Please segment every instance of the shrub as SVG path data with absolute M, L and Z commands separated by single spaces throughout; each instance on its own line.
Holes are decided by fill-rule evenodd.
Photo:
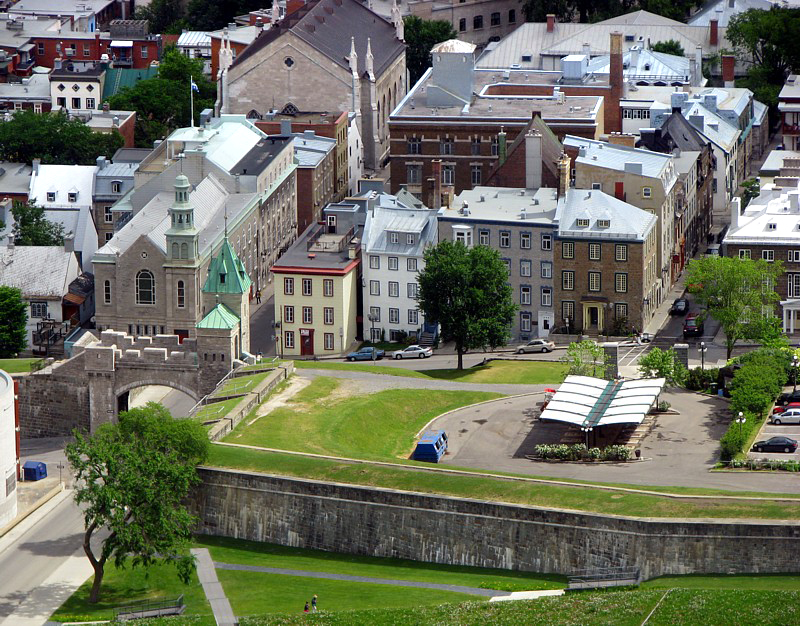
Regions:
M 625 461 L 630 460 L 632 453 L 631 449 L 626 446 L 620 445 L 612 445 L 606 447 L 603 451 L 603 459 L 611 461 Z
M 689 370 L 686 379 L 685 385 L 687 389 L 697 391 L 706 391 L 711 385 L 711 384 L 717 381 L 719 374 L 719 370 L 716 368 L 703 369 L 700 367 L 696 367 L 696 368 Z
M 658 411 L 665 412 L 669 410 L 671 406 L 672 405 L 668 402 L 666 401 L 662 401 L 658 403 Z
M 588 449 L 587 454 L 588 458 L 592 460 L 598 460 L 602 458 L 602 451 L 596 447 Z
M 627 446 L 617 445 L 609 446 L 603 449 L 595 448 L 587 449 L 584 444 L 576 444 L 572 445 L 560 444 L 540 444 L 535 446 L 535 454 L 542 459 L 571 461 L 590 460 L 623 461 L 630 460 L 632 456 L 632 452 Z
M 758 422 L 756 418 L 752 413 L 744 412 L 745 422 L 740 424 L 733 420 L 720 441 L 721 449 L 721 458 L 726 461 L 733 459 L 738 453 L 742 452 Z

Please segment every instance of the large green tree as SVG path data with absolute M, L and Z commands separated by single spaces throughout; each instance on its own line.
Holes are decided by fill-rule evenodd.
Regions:
M 164 34 L 180 34 L 181 28 L 186 26 L 184 3 L 180 0 L 152 0 L 148 5 L 136 9 L 135 15 L 136 19 L 143 19 L 148 21 L 150 32 Z
M 597 377 L 605 377 L 608 363 L 608 356 L 604 350 L 603 346 L 592 340 L 584 340 L 570 343 L 560 361 L 568 365 L 568 374 L 573 375 Z
M 144 147 L 151 147 L 154 140 L 163 138 L 176 128 L 189 125 L 191 108 L 190 76 L 199 89 L 194 94 L 194 120 L 197 124 L 202 109 L 213 107 L 215 95 L 215 87 L 203 74 L 202 62 L 187 57 L 171 46 L 165 53 L 155 77 L 140 81 L 131 87 L 123 89 L 108 101 L 112 109 L 135 110 L 137 114 L 135 137 L 137 145 Z
M 769 262 L 761 259 L 755 260 L 715 256 L 710 256 L 689 261 L 687 283 L 690 294 L 694 294 L 696 302 L 707 309 L 707 314 L 719 322 L 726 336 L 727 359 L 730 359 L 735 343 L 744 339 L 769 343 L 781 334 L 779 322 L 773 313 L 779 299 L 775 286 L 784 273 L 781 261 Z
M 443 41 L 456 38 L 457 34 L 449 22 L 442 20 L 424 20 L 416 16 L 406 16 L 404 20 L 404 33 L 407 46 L 406 55 L 406 63 L 410 76 L 411 83 L 415 84 L 424 73 L 431 65 L 431 50 L 434 45 Z
M 192 29 L 197 30 L 210 31 L 222 28 L 232 22 L 236 16 L 246 14 L 253 10 L 271 8 L 272 4 L 269 0 L 265 2 L 260 0 L 189 0 L 187 7 L 187 19 Z
M 664 41 L 659 41 L 651 46 L 651 51 L 658 52 L 682 57 L 685 56 L 685 52 L 679 41 L 672 39 Z
M 547 14 L 554 13 L 559 21 L 572 21 L 576 18 L 582 23 L 599 21 L 625 14 L 637 10 L 643 10 L 684 22 L 692 8 L 703 4 L 703 0 L 541 0 L 526 0 L 523 6 L 523 12 L 527 21 L 540 22 L 545 20 Z
M 642 378 L 666 378 L 666 385 L 673 386 L 682 385 L 685 381 L 688 374 L 687 370 L 679 360 L 673 348 L 662 350 L 657 347 L 653 347 L 648 353 L 639 359 L 639 373 Z
M 106 564 L 111 558 L 119 568 L 129 561 L 133 565 L 146 567 L 159 562 L 174 564 L 181 579 L 188 582 L 195 560 L 187 553 L 195 520 L 184 504 L 190 488 L 200 480 L 195 467 L 207 458 L 209 446 L 207 435 L 201 425 L 191 420 L 174 420 L 163 406 L 153 403 L 144 406 L 120 414 L 118 423 L 107 423 L 100 426 L 92 437 L 76 431 L 74 442 L 67 445 L 66 454 L 76 479 L 75 501 L 83 508 L 85 527 L 83 548 L 94 570 L 94 578 L 89 601 L 98 602 Z M 104 529 L 103 540 L 95 536 Z
M 90 165 L 95 164 L 98 156 L 110 156 L 125 144 L 122 137 L 117 131 L 107 134 L 94 132 L 80 120 L 71 120 L 63 113 L 42 114 L 34 113 L 31 109 L 15 112 L 9 121 L 0 123 L 0 160 L 28 163 L 37 158 L 43 163 L 60 163 Z
M 14 357 L 25 349 L 27 344 L 26 334 L 27 314 L 27 307 L 18 288 L 6 286 L 0 286 L 0 358 Z
M 64 227 L 60 224 L 49 221 L 45 215 L 45 209 L 30 202 L 17 202 L 12 205 L 12 213 L 14 217 L 14 223 L 13 232 L 16 244 L 24 246 L 61 246 L 64 242 Z
M 508 271 L 498 252 L 486 246 L 467 247 L 459 242 L 443 241 L 424 252 L 425 266 L 418 276 L 419 290 L 419 306 L 428 321 L 440 323 L 442 339 L 455 342 L 458 358 L 458 370 L 463 369 L 463 355 L 466 350 L 504 345 L 510 339 L 509 330 L 516 308 L 512 298 L 512 290 L 508 282 Z
M 726 34 L 738 57 L 748 65 L 747 76 L 738 83 L 753 91 L 757 99 L 774 108 L 777 104 L 778 94 L 789 71 L 800 67 L 800 8 L 786 8 L 777 6 L 768 11 L 753 9 L 735 15 L 731 18 Z

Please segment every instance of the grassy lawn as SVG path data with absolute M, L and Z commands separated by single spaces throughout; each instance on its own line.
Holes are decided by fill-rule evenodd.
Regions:
M 204 421 L 221 418 L 231 411 L 238 403 L 242 401 L 242 397 L 235 397 L 219 402 L 211 403 L 200 408 L 193 418 L 198 421 Z
M 311 600 L 313 595 L 318 595 L 318 606 L 320 610 L 333 611 L 345 611 L 349 614 L 352 610 L 382 607 L 388 608 L 429 606 L 475 600 L 477 596 L 431 589 L 412 588 L 378 584 L 331 580 L 219 569 L 217 575 L 236 615 L 252 615 L 274 613 L 293 613 L 305 617 L 303 613 L 304 603 Z
M 285 361 L 276 360 L 274 362 L 270 359 L 265 359 L 259 363 L 252 365 L 242 366 L 238 371 L 258 371 L 263 370 L 269 368 L 273 369 Z
M 774 591 L 679 589 L 669 593 L 648 623 L 654 626 L 694 626 L 700 624 L 711 626 L 753 625 L 764 626 L 780 626 L 800 623 L 800 593 L 793 591 Z
M 661 597 L 663 591 L 640 591 L 636 592 L 586 592 L 557 597 L 545 597 L 537 600 L 493 603 L 469 602 L 458 605 L 445 605 L 433 607 L 417 607 L 408 609 L 324 612 L 309 617 L 304 615 L 286 616 L 268 615 L 246 618 L 240 621 L 241 626 L 262 626 L 284 624 L 303 624 L 307 623 L 333 625 L 368 624 L 372 626 L 415 626 L 420 624 L 453 625 L 475 624 L 549 626 L 639 626 Z M 701 620 L 694 624 L 704 624 L 709 623 Z M 728 624 L 746 624 L 740 621 Z
M 186 606 L 185 615 L 201 617 L 196 623 L 212 626 L 216 623 L 213 618 L 211 608 L 195 575 L 187 586 L 179 580 L 175 567 L 169 566 L 156 566 L 148 569 L 127 567 L 123 569 L 116 569 L 112 563 L 108 563 L 104 577 L 100 602 L 96 604 L 88 604 L 88 597 L 92 582 L 92 577 L 78 589 L 56 612 L 50 619 L 62 622 L 107 620 L 112 619 L 114 608 L 146 600 L 165 598 L 174 599 L 183 593 Z
M 244 394 L 250 392 L 255 386 L 261 382 L 268 376 L 270 372 L 263 372 L 263 373 L 233 378 L 230 378 L 221 389 L 212 395 L 218 397 L 236 394 Z
M 42 360 L 38 358 L 10 358 L 8 359 L 0 359 L 0 369 L 8 373 L 19 373 L 30 372 L 32 364 Z
M 446 411 L 485 400 L 501 397 L 501 394 L 466 391 L 436 391 L 416 389 L 396 389 L 355 396 L 340 393 L 338 389 L 342 383 L 334 378 L 318 377 L 291 399 L 286 407 L 279 408 L 249 425 L 242 424 L 225 439 L 229 442 L 330 455 L 370 459 L 392 460 L 407 457 L 413 449 L 416 434 L 428 421 Z
M 213 445 L 208 465 L 264 472 L 273 474 L 446 495 L 484 500 L 642 517 L 736 518 L 785 519 L 800 519 L 800 507 L 791 502 L 708 499 L 701 500 L 679 499 L 643 493 L 619 492 L 597 489 L 590 484 L 569 486 L 519 482 L 478 475 L 456 475 L 366 464 L 356 464 L 241 448 Z M 756 494 L 770 499 L 775 494 Z M 731 496 L 738 496 L 742 494 L 727 492 Z
M 393 376 L 446 380 L 471 383 L 542 384 L 557 384 L 563 381 L 567 370 L 566 365 L 558 362 L 542 361 L 493 361 L 484 366 L 468 368 L 460 371 L 456 369 L 424 370 L 417 371 L 398 367 L 331 361 L 295 361 L 295 367 L 301 369 L 353 370 Z
M 551 589 L 559 589 L 566 587 L 566 578 L 562 576 L 473 567 L 442 565 L 403 559 L 369 557 L 282 546 L 272 544 L 217 537 L 198 537 L 197 544 L 208 548 L 215 562 L 333 573 L 379 578 L 448 584 L 509 591 Z
M 776 591 L 800 591 L 800 576 L 787 574 L 735 575 L 709 575 L 662 576 L 642 583 L 642 588 L 670 588 L 693 589 L 726 590 Z

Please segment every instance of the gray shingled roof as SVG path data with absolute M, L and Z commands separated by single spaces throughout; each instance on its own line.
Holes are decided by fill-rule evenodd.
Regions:
M 25 297 L 61 297 L 68 292 L 69 285 L 80 273 L 76 257 L 73 252 L 67 252 L 61 246 L 15 246 L 11 248 L 5 247 L 0 248 L 0 285 L 20 288 Z
M 568 189 L 565 198 L 559 199 L 558 215 L 559 221 L 558 236 L 564 238 L 574 238 L 643 241 L 655 226 L 657 217 L 650 212 L 640 209 L 597 190 Z M 589 227 L 578 227 L 577 222 L 578 218 L 589 219 Z M 600 227 L 597 220 L 610 220 L 610 227 Z

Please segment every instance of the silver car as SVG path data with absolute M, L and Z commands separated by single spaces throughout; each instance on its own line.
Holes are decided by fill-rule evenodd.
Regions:
M 422 347 L 418 345 L 412 345 L 402 350 L 393 351 L 393 359 L 416 358 L 426 358 L 433 355 L 432 348 L 428 347 Z
M 800 424 L 800 409 L 788 409 L 780 413 L 776 414 L 771 417 L 771 423 L 776 425 L 785 424 Z
M 519 346 L 516 350 L 517 354 L 541 352 L 541 353 L 552 352 L 555 348 L 554 342 L 541 339 L 533 339 L 526 344 Z

